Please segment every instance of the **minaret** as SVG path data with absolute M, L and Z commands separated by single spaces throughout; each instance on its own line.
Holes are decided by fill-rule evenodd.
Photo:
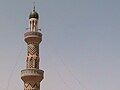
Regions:
M 39 69 L 39 60 L 40 62 L 39 53 L 39 45 L 42 40 L 42 35 L 39 31 L 38 33 L 38 22 L 39 16 L 38 14 L 35 10 L 35 5 L 34 8 L 32 12 L 30 13 L 29 18 L 29 31 L 24 34 L 24 39 L 27 44 L 27 52 L 26 65 L 26 69 L 22 70 L 21 73 L 21 79 L 23 80 L 24 84 L 24 90 L 40 90 L 40 83 L 42 80 L 43 79 L 43 75 L 44 71 Z

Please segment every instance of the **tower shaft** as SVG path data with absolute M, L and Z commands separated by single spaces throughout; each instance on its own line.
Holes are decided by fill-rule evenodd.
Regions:
M 34 11 L 36 10 L 33 10 L 30 15 L 29 20 L 29 24 L 30 30 L 24 34 L 24 39 L 27 44 L 27 52 L 26 65 L 26 69 L 22 70 L 21 73 L 21 79 L 23 80 L 24 84 L 24 90 L 40 90 L 40 82 L 42 81 L 43 77 L 43 75 L 44 71 L 39 69 L 39 60 L 40 62 L 39 53 L 39 45 L 42 40 L 42 34 L 39 32 L 38 31 L 37 24 L 38 26 L 38 16 L 37 12 Z

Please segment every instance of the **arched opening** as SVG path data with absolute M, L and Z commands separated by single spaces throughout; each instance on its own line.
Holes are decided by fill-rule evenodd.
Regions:
M 34 21 L 33 19 L 32 25 L 32 29 L 34 32 Z
M 31 20 L 30 22 L 30 28 L 29 26 L 31 32 Z

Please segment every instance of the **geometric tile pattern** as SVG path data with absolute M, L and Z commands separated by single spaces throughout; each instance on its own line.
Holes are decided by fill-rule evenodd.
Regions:
M 28 53 L 32 54 L 31 55 L 35 54 L 39 54 L 39 45 L 37 45 L 29 44 L 28 47 Z
M 40 85 L 39 82 L 33 83 L 35 82 L 31 82 L 29 83 L 25 83 L 24 86 L 24 90 L 39 90 Z

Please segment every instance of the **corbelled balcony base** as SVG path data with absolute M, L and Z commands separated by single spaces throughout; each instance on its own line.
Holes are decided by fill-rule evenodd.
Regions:
M 24 39 L 26 43 L 30 44 L 31 43 L 38 43 L 39 44 L 42 40 L 42 34 L 39 32 L 35 32 L 29 31 L 31 32 L 26 32 L 24 35 L 25 39 Z
M 43 78 L 44 71 L 39 69 L 25 69 L 21 71 L 21 79 L 25 82 L 31 82 L 36 81 L 37 82 L 41 82 Z

